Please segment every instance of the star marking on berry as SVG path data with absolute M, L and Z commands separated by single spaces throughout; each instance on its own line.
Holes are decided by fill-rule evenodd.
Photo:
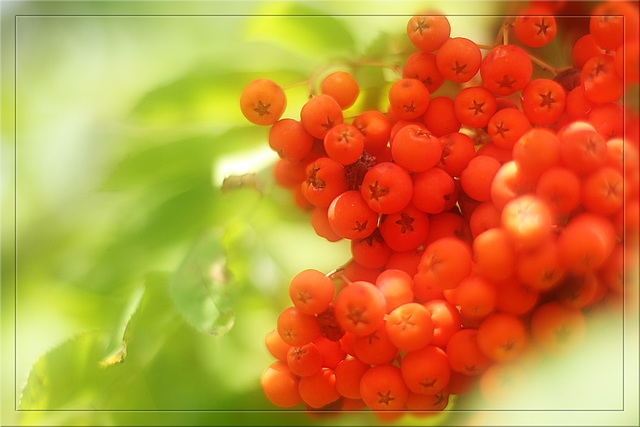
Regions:
M 501 80 L 497 81 L 498 84 L 500 88 L 504 88 L 513 89 L 513 84 L 517 81 L 515 80 L 511 80 L 508 75 L 505 74 L 502 78 Z
M 559 328 L 554 331 L 554 334 L 557 342 L 562 343 L 566 343 L 569 339 L 571 335 L 571 331 L 570 330 L 566 325 L 562 324 Z
M 505 137 L 505 133 L 509 131 L 509 129 L 504 127 L 504 122 L 500 122 L 500 123 L 496 125 L 496 134 L 500 135 L 500 137 L 504 139 Z
M 293 357 L 299 359 L 301 359 L 306 353 L 306 351 L 301 347 L 295 347 L 293 351 Z
M 416 108 L 416 106 L 414 106 L 414 104 L 413 99 L 409 105 L 404 104 L 402 107 L 403 108 L 405 112 L 414 112 Z
M 351 308 L 346 316 L 353 324 L 355 326 L 356 326 L 361 323 L 366 324 L 367 323 L 364 318 L 364 309 L 360 307 L 354 307 L 356 308 Z
M 419 32 L 421 36 L 425 34 L 424 33 L 425 30 L 430 28 L 425 19 L 423 18 L 422 18 L 418 20 L 417 19 L 415 31 Z
M 480 114 L 483 114 L 484 103 L 478 103 L 477 100 L 473 100 L 473 105 L 469 107 L 469 109 L 474 111 L 474 116 L 476 116 Z
M 379 201 L 380 198 L 386 196 L 389 192 L 389 188 L 380 186 L 377 180 L 374 183 L 369 185 L 369 187 L 371 194 L 370 198 L 373 200 Z
M 460 74 L 464 72 L 465 72 L 466 64 L 459 64 L 459 62 L 457 61 L 455 61 L 455 65 L 451 68 L 455 73 L 456 74 Z
M 395 222 L 400 226 L 401 230 L 400 230 L 402 234 L 403 234 L 414 231 L 413 225 L 412 224 L 415 220 L 409 214 L 405 213 L 401 213 L 401 218 Z
M 314 167 L 311 173 L 308 177 L 306 181 L 307 184 L 314 187 L 315 188 L 320 189 L 325 188 L 326 184 L 325 184 L 324 180 L 323 180 L 317 176 L 318 172 L 321 169 L 318 167 Z
M 256 105 L 253 109 L 256 113 L 257 112 L 260 117 L 265 116 L 270 114 L 269 107 L 270 109 L 270 104 L 266 104 L 259 100 Z
M 395 397 L 391 396 L 391 391 L 389 390 L 385 393 L 378 392 L 379 400 L 378 398 L 378 403 L 388 406 L 390 405 L 391 401 L 395 400 Z
M 503 345 L 501 346 L 502 348 L 506 352 L 512 351 L 516 343 L 511 339 L 507 339 Z
M 306 305 L 309 301 L 311 298 L 312 297 L 308 293 L 304 291 L 300 291 L 297 298 L 301 303 Z
M 438 407 L 443 403 L 444 399 L 444 394 L 442 391 L 434 396 L 436 399 L 434 403 L 433 402 L 433 407 Z
M 592 78 L 596 77 L 600 74 L 605 72 L 607 68 L 607 64 L 603 62 L 597 62 L 597 63 L 593 69 L 590 74 L 591 74 Z
M 356 220 L 355 223 L 353 230 L 360 232 L 364 231 L 366 229 L 368 222 L 368 221 L 361 222 Z
M 332 129 L 330 128 L 334 127 L 335 123 L 336 120 L 331 118 L 332 117 L 327 117 L 327 119 L 325 123 L 321 124 L 321 127 L 327 130 Z
M 552 107 L 552 103 L 553 104 L 557 102 L 553 97 L 551 91 L 548 91 L 544 94 L 540 94 L 541 100 L 540 107 L 546 107 L 550 111 Z
M 436 379 L 431 380 L 427 376 L 423 381 L 418 384 L 422 387 L 422 388 L 427 389 L 433 388 L 436 382 Z
M 344 142 L 349 143 L 349 138 L 352 136 L 348 129 L 339 135 L 339 140 Z
M 378 332 L 375 332 L 367 336 L 368 344 L 371 345 L 373 344 L 374 340 L 380 340 L 380 336 L 376 333 Z
M 411 320 L 412 315 L 410 314 L 403 314 L 401 318 L 399 324 L 401 327 L 403 331 L 415 325 Z
M 546 35 L 547 32 L 549 28 L 549 25 L 545 22 L 544 17 L 539 24 L 535 24 L 536 27 L 538 28 L 537 35 Z

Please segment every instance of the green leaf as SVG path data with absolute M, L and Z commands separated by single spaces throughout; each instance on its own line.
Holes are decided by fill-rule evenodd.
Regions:
M 130 304 L 138 308 L 127 321 L 121 348 L 105 359 L 105 353 L 109 346 L 109 334 L 99 331 L 85 333 L 68 340 L 40 357 L 33 366 L 21 394 L 19 409 L 60 410 L 89 410 L 109 408 L 115 398 L 119 401 L 122 394 L 129 395 L 129 405 L 147 406 L 153 405 L 151 397 L 141 392 L 145 389 L 144 380 L 140 375 L 161 351 L 167 340 L 181 324 L 180 319 L 167 292 L 168 275 L 164 273 L 150 273 L 145 282 L 143 296 L 134 298 Z M 121 357 L 126 352 L 127 358 Z
M 332 57 L 336 55 L 353 54 L 355 42 L 353 36 L 343 21 L 333 16 L 322 16 L 325 12 L 319 10 L 300 3 L 270 3 L 261 11 L 260 16 L 253 17 L 248 23 L 246 29 L 246 35 L 251 38 L 267 41 L 291 49 L 313 59 Z
M 187 255 L 180 266 L 172 276 L 169 282 L 169 291 L 180 312 L 190 324 L 202 332 L 222 337 L 233 326 L 233 313 L 231 305 L 229 288 L 237 286 L 226 266 L 226 255 L 221 242 L 222 232 L 217 227 L 207 234 L 203 235 Z

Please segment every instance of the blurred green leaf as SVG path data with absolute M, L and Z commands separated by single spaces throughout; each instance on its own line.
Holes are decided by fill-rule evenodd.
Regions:
M 353 36 L 344 22 L 322 11 L 299 2 L 295 3 L 274 2 L 268 4 L 261 11 L 260 16 L 254 16 L 246 26 L 246 34 L 250 37 L 267 41 L 290 48 L 306 56 L 323 58 L 353 54 L 355 45 Z
M 172 276 L 169 282 L 169 292 L 181 313 L 189 323 L 202 332 L 223 337 L 233 324 L 233 313 L 229 296 L 229 288 L 237 286 L 226 265 L 226 255 L 220 240 L 222 232 L 217 228 L 207 234 L 203 235 L 187 255 L 182 263 Z
M 26 384 L 23 389 L 19 405 L 21 409 L 89 410 L 112 407 L 111 401 L 125 395 L 129 396 L 129 405 L 145 406 L 153 404 L 151 398 L 141 392 L 146 388 L 140 374 L 144 373 L 144 369 L 158 354 L 171 334 L 181 323 L 167 290 L 168 275 L 164 273 L 151 273 L 145 282 L 145 292 L 136 311 L 129 319 L 123 338 L 123 347 L 128 357 L 116 361 L 117 352 L 113 354 L 111 360 L 103 358 L 109 343 L 109 335 L 99 331 L 82 334 L 67 341 L 40 357 L 33 366 Z M 104 363 L 106 359 L 113 363 Z

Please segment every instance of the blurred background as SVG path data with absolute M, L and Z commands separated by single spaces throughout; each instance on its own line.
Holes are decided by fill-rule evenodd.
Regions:
M 275 327 L 277 317 L 290 303 L 286 289 L 291 277 L 307 267 L 329 272 L 350 258 L 348 242 L 330 243 L 318 237 L 288 191 L 276 187 L 271 170 L 278 156 L 267 145 L 268 129 L 249 124 L 239 111 L 239 96 L 247 82 L 266 77 L 288 88 L 286 117 L 296 117 L 308 94 L 306 85 L 294 86 L 330 64 L 341 70 L 348 61 L 379 62 L 400 66 L 413 50 L 406 36 L 406 22 L 413 13 L 434 8 L 451 16 L 452 34 L 491 45 L 508 7 L 502 2 L 399 2 L 391 4 L 371 2 L 186 2 L 180 5 L 169 2 L 43 2 L 2 2 L 2 425 L 370 425 L 374 424 L 447 425 L 629 424 L 638 419 L 637 304 L 631 304 L 624 315 L 590 318 L 591 329 L 583 348 L 570 358 L 561 359 L 531 376 L 521 394 L 502 408 L 487 411 L 475 395 L 454 403 L 450 412 L 434 416 L 399 415 L 386 421 L 369 414 L 313 415 L 292 411 L 276 411 L 261 391 L 259 377 L 272 360 L 264 345 L 264 336 Z M 389 69 L 364 66 L 354 71 L 363 92 L 351 112 L 384 107 L 387 87 L 398 77 Z M 559 42 L 545 49 L 545 57 L 554 67 L 567 64 L 567 46 Z

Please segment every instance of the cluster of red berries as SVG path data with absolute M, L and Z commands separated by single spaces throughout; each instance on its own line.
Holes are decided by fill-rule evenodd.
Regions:
M 625 241 L 637 244 L 638 198 L 638 157 L 637 112 L 626 111 L 621 101 L 627 86 L 638 84 L 638 37 L 637 8 L 626 2 L 604 2 L 593 10 L 588 32 L 573 44 L 571 66 L 549 78 L 532 78 L 534 65 L 541 63 L 530 52 L 554 39 L 557 28 L 553 13 L 525 14 L 506 21 L 504 32 L 514 34 L 518 43 L 483 47 L 466 38 L 450 36 L 450 23 L 445 15 L 419 15 L 408 20 L 407 35 L 417 50 L 406 59 L 401 77 L 389 87 L 387 111 L 366 111 L 348 120 L 343 114 L 359 97 L 359 85 L 349 73 L 340 70 L 323 78 L 317 93 L 302 106 L 299 119 L 281 118 L 287 104 L 283 89 L 271 80 L 259 79 L 247 85 L 241 97 L 242 112 L 254 124 L 269 126 L 269 146 L 280 155 L 274 173 L 279 184 L 292 190 L 300 207 L 311 211 L 310 220 L 316 233 L 330 241 L 350 240 L 352 259 L 333 273 L 305 269 L 292 279 L 288 289 L 293 304 L 280 314 L 276 328 L 266 336 L 266 347 L 277 360 L 264 371 L 260 382 L 268 398 L 280 408 L 303 404 L 308 409 L 441 410 L 447 407 L 450 395 L 466 393 L 477 384 L 487 401 L 501 394 L 499 377 L 508 374 L 525 350 L 534 348 L 554 355 L 574 348 L 586 333 L 583 310 L 623 295 Z M 447 79 L 461 85 L 455 97 L 432 95 Z

